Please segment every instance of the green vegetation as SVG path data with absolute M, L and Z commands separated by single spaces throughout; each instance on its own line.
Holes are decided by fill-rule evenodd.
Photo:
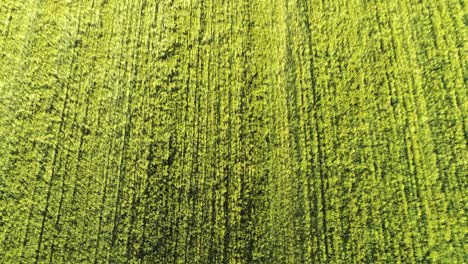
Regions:
M 293 0 L 157 0 L 1 0 L 0 5 L 0 263 L 367 263 L 465 263 L 468 259 L 467 237 L 468 121 L 467 4 L 457 0 Z

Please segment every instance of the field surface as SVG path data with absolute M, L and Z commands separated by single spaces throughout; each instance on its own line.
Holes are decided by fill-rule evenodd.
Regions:
M 466 263 L 468 259 L 467 192 L 468 176 L 468 7 L 464 0 L 75 0 L 0 0 L 0 263 L 71 263 L 264 263 L 268 264 L 295 263 Z

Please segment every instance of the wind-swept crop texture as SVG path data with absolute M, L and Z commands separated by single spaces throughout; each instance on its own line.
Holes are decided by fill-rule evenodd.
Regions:
M 468 122 L 467 3 L 459 0 L 0 0 L 0 263 L 73 263 L 269 263 L 438 263 L 459 264 L 468 262 L 467 232 Z

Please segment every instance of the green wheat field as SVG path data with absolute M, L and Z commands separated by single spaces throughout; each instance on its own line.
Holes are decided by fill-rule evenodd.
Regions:
M 429 263 L 468 264 L 468 4 L 463 0 L 0 0 L 0 264 L 123 263 L 263 263 L 267 264 L 338 263 Z

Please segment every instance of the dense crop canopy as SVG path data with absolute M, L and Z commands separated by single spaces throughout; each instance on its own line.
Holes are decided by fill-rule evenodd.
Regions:
M 468 167 L 468 115 L 467 11 L 465 1 L 449 0 L 98 0 L 0 0 L 0 263 L 293 263 L 463 263 L 468 259 L 466 214 Z

